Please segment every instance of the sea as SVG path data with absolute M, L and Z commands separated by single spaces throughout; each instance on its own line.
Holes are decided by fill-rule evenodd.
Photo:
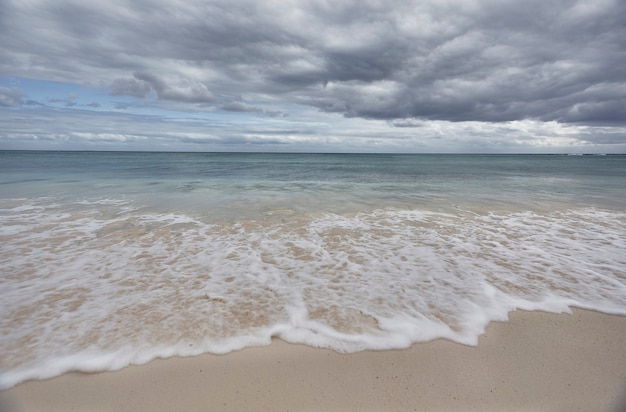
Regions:
M 480 155 L 196 153 L 2 151 L 0 161 L 0 390 L 27 380 L 50 378 L 69 371 L 107 371 L 166 357 L 225 353 L 251 346 L 269 345 L 273 338 L 343 352 L 407 348 L 413 344 L 441 338 L 474 346 L 490 321 L 507 321 L 509 312 L 517 310 L 567 312 L 573 307 L 626 316 L 626 155 Z

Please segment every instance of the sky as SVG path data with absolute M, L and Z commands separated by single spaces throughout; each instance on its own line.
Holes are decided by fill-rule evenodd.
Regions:
M 63 150 L 253 151 L 274 152 L 524 153 L 626 153 L 626 2 L 622 0 L 382 0 L 256 0 L 1 0 L 0 5 L 0 150 L 24 149 Z

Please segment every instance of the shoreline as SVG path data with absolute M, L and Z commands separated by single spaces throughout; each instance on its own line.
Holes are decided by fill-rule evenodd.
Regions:
M 129 366 L 119 371 L 88 374 L 74 372 L 43 381 L 28 381 L 0 393 L 0 411 L 132 411 L 279 410 L 284 411 L 407 410 L 462 410 L 619 411 L 626 407 L 626 317 L 572 308 L 573 315 L 520 311 L 510 312 L 508 322 L 491 322 L 475 348 L 440 339 L 415 345 L 403 350 L 367 351 L 349 354 L 291 344 L 275 339 L 270 346 L 249 348 L 223 355 L 201 355 L 196 357 L 160 359 L 138 366 Z

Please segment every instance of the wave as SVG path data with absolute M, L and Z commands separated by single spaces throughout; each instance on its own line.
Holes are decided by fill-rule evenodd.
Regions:
M 345 352 L 406 348 L 414 343 L 442 338 L 473 346 L 490 321 L 506 321 L 509 312 L 517 309 L 568 312 L 571 306 L 626 316 L 626 256 L 626 213 L 592 208 L 584 208 L 547 212 L 442 212 L 401 209 L 383 209 L 351 214 L 299 213 L 283 209 L 267 214 L 266 219 L 206 223 L 186 213 L 151 213 L 119 200 L 100 200 L 67 208 L 26 200 L 3 205 L 0 229 L 0 262 L 6 275 L 0 279 L 3 292 L 0 347 L 0 388 L 7 388 L 25 380 L 52 377 L 71 370 L 90 371 L 113 370 L 157 358 L 228 352 L 250 346 L 270 344 L 272 338 Z

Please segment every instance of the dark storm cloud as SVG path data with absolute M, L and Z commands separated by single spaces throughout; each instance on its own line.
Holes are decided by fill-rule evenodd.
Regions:
M 500 122 L 525 119 L 579 123 L 624 124 L 626 113 L 626 2 L 620 0 L 504 1 L 339 1 L 331 3 L 312 1 L 218 1 L 146 0 L 107 2 L 42 1 L 5 3 L 0 31 L 0 73 L 89 84 L 107 88 L 111 95 L 144 98 L 152 94 L 160 100 L 239 111 L 259 111 L 263 101 L 303 104 L 353 117 L 391 120 L 400 127 L 422 120 L 477 121 Z

